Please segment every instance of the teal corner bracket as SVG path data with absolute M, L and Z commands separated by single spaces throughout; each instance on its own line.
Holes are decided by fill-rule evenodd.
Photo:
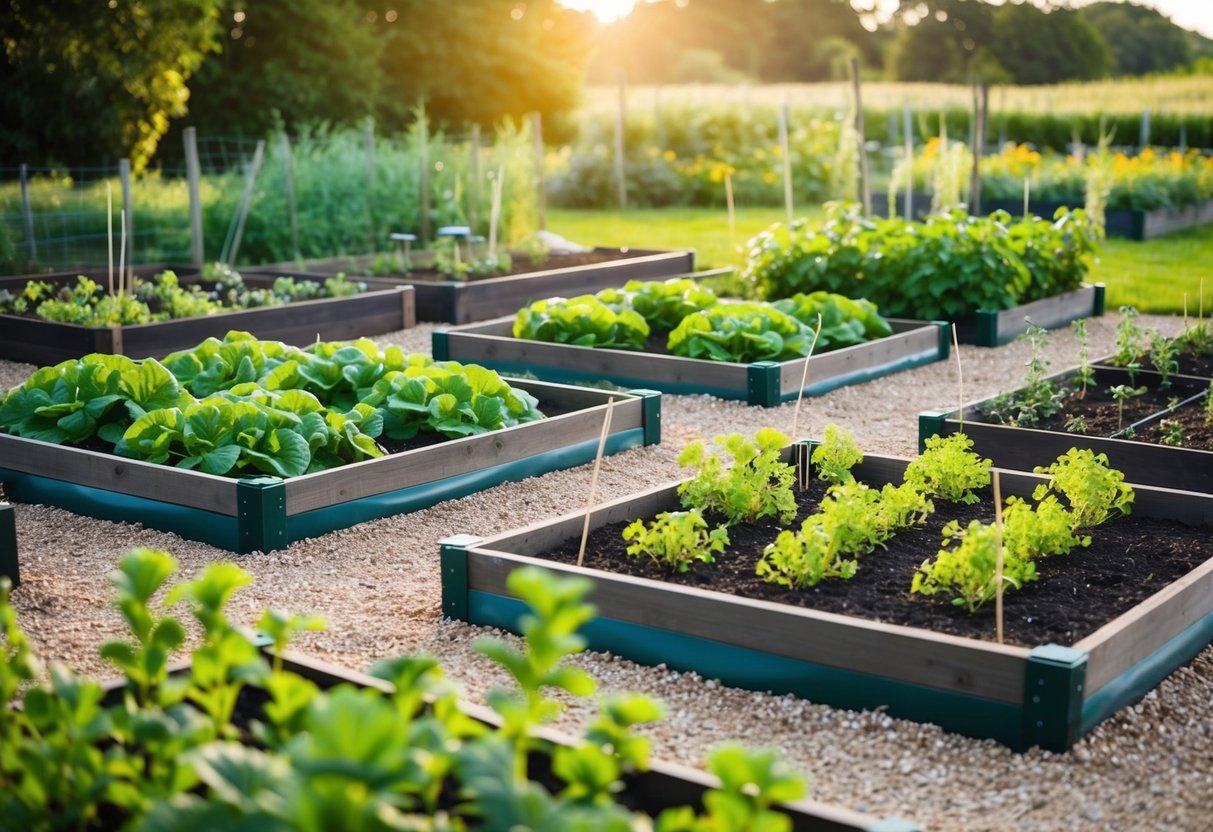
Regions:
M 918 415 L 918 449 L 921 454 L 926 448 L 926 439 L 935 436 L 945 436 L 952 432 L 947 429 L 947 419 L 953 411 L 923 411 Z
M 1029 653 L 1025 672 L 1022 720 L 1022 738 L 1025 747 L 1039 746 L 1047 750 L 1061 752 L 1065 751 L 1081 736 L 1087 653 L 1070 647 L 1049 644 L 1032 649 Z
M 449 344 L 448 339 L 449 333 L 443 329 L 435 329 L 431 335 L 431 347 L 432 357 L 437 361 L 444 361 L 449 360 Z
M 937 328 L 939 340 L 938 355 L 938 360 L 943 361 L 948 359 L 951 354 L 953 325 L 951 322 L 939 320 L 931 321 Z
M 256 551 L 267 552 L 284 547 L 289 543 L 286 525 L 286 504 L 285 483 L 281 478 L 265 476 L 240 479 L 237 483 L 237 504 L 238 554 L 245 554 Z
M 643 444 L 647 446 L 660 444 L 662 435 L 661 422 L 661 407 L 662 395 L 660 391 L 648 389 L 635 389 L 626 391 L 631 395 L 642 399 L 642 412 Z
M 1096 283 L 1092 284 L 1095 291 L 1093 300 L 1092 317 L 1101 317 L 1105 315 L 1106 309 L 1106 287 L 1104 283 Z
M 999 323 L 1000 312 L 996 310 L 978 310 L 975 315 L 976 324 L 975 345 L 985 347 L 994 347 L 1000 345 Z
M 780 387 L 780 364 L 772 361 L 760 361 L 747 365 L 747 404 L 769 407 L 777 406 L 781 402 Z
M 14 506 L 10 504 L 0 504 L 0 577 L 7 576 L 11 581 L 13 589 L 20 585 L 19 568 Z
M 469 621 L 469 592 L 467 563 L 468 559 L 467 550 L 481 542 L 482 538 L 467 534 L 459 534 L 439 540 L 442 605 L 442 616 L 456 620 Z
M 821 444 L 821 440 L 807 438 L 800 440 L 795 440 L 791 448 L 791 454 L 790 463 L 795 467 L 797 484 L 798 489 L 803 490 L 808 488 L 812 478 L 811 458 L 814 448 Z

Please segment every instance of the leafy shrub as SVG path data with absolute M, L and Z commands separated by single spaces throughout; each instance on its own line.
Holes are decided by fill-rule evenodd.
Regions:
M 616 310 L 593 295 L 582 295 L 570 299 L 551 298 L 534 302 L 517 313 L 512 332 L 515 338 L 595 347 L 638 350 L 643 350 L 650 331 L 648 323 L 635 311 L 625 308 Z
M 685 357 L 743 363 L 759 361 L 784 361 L 807 355 L 811 346 L 812 332 L 805 324 L 767 303 L 739 302 L 719 305 L 686 316 L 670 334 L 667 347 L 671 353 Z
M 625 541 L 636 540 L 627 547 L 627 555 L 636 556 L 648 555 L 657 564 L 674 572 L 686 572 L 695 562 L 714 563 L 714 554 L 722 551 L 729 541 L 727 530 L 723 527 L 708 530 L 708 523 L 697 508 L 688 511 L 659 513 L 653 522 L 647 525 L 641 519 L 630 524 L 621 532 Z
M 281 653 L 296 632 L 322 628 L 318 619 L 267 610 L 258 626 L 275 645 L 270 663 L 224 612 L 233 597 L 252 578 L 234 564 L 210 564 L 196 579 L 168 587 L 177 562 L 165 552 L 134 550 L 122 558 L 112 580 L 129 637 L 104 644 L 100 653 L 123 673 L 127 683 L 120 703 L 106 703 L 100 685 L 55 662 L 46 680 L 9 603 L 10 581 L 0 576 L 0 762 L 0 817 L 14 829 L 192 829 L 441 828 L 633 829 L 791 828 L 775 802 L 801 798 L 806 787 L 772 752 L 722 746 L 707 761 L 722 785 L 705 796 L 703 815 L 686 806 L 668 810 L 656 819 L 643 818 L 615 802 L 624 776 L 648 768 L 649 741 L 634 728 L 661 719 L 661 705 L 639 694 L 606 695 L 577 745 L 553 747 L 534 734 L 563 710 L 548 691 L 559 689 L 580 698 L 595 693 L 595 680 L 563 661 L 585 645 L 577 631 L 593 614 L 585 579 L 560 580 L 539 569 L 516 570 L 507 585 L 527 606 L 521 647 L 493 638 L 478 639 L 474 647 L 512 676 L 512 688 L 491 690 L 488 700 L 501 722 L 492 728 L 470 719 L 458 705 L 456 690 L 431 656 L 401 657 L 380 662 L 371 671 L 388 684 L 360 689 L 344 683 L 324 692 L 310 681 L 283 669 Z M 183 623 L 163 610 L 185 601 L 203 632 L 187 672 L 169 675 L 168 658 L 186 640 Z M 235 723 L 235 706 L 248 688 L 264 703 L 256 720 Z M 536 754 L 548 758 L 553 788 L 530 779 Z M 164 604 L 152 600 L 167 587 Z
M 780 451 L 789 441 L 785 435 L 769 427 L 757 430 L 752 442 L 738 433 L 716 436 L 714 442 L 733 458 L 733 464 L 726 469 L 723 455 L 709 453 L 702 441 L 697 440 L 687 445 L 678 457 L 679 466 L 696 468 L 695 476 L 678 486 L 683 506 L 722 516 L 731 524 L 773 516 L 786 523 L 795 515 L 796 503 L 792 488 L 795 478 L 794 467 L 780 460 Z
M 826 222 L 817 228 L 804 221 L 775 225 L 750 241 L 750 249 L 742 278 L 751 283 L 762 298 L 775 299 L 821 290 L 869 300 L 888 316 L 953 320 L 981 309 L 1001 310 L 1033 298 L 1078 287 L 1086 273 L 1097 232 L 1080 211 L 1059 213 L 1052 224 L 1015 224 L 1005 212 L 975 218 L 959 208 L 915 222 L 900 219 L 866 219 L 854 204 L 828 205 Z

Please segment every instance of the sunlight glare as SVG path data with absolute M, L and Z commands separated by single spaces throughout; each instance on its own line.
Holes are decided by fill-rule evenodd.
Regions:
M 562 6 L 578 11 L 588 11 L 601 21 L 605 23 L 614 22 L 630 13 L 635 4 L 636 0 L 557 0 Z

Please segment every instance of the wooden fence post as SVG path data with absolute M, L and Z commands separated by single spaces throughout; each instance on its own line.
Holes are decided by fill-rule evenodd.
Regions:
M 32 265 L 37 261 L 37 249 L 34 231 L 33 216 L 28 190 L 28 166 L 25 162 L 20 167 L 20 190 L 28 265 Z
M 850 61 L 855 107 L 855 124 L 859 153 L 860 177 L 860 187 L 864 216 L 871 216 L 871 196 L 869 175 L 864 132 L 864 121 L 861 94 L 860 67 L 858 58 L 852 57 Z
M 251 200 L 256 179 L 264 157 L 265 140 L 259 140 L 256 145 L 254 155 L 247 173 L 245 184 L 237 214 L 235 228 L 230 247 L 222 261 L 229 265 L 235 265 L 247 216 L 251 208 Z
M 196 128 L 191 126 L 184 129 L 183 136 L 189 200 L 189 221 L 191 244 L 191 264 L 201 266 L 205 260 L 200 187 L 200 165 L 197 145 Z
M 365 128 L 366 197 L 369 237 L 369 246 L 368 251 L 373 253 L 378 250 L 374 202 L 374 192 L 376 180 L 375 171 L 375 125 L 373 117 L 366 119 Z
M 480 150 L 481 136 L 481 129 L 479 124 L 473 124 L 471 128 L 471 134 L 469 150 L 469 179 L 468 209 L 467 213 L 469 225 L 475 234 L 478 228 L 479 207 L 481 196 L 481 182 L 482 176 Z
M 531 128 L 533 144 L 537 203 L 537 224 L 539 230 L 545 230 L 546 224 L 545 148 L 543 134 L 542 117 L 540 112 L 536 111 L 531 114 Z
M 616 117 L 614 142 L 615 160 L 615 170 L 619 205 L 621 209 L 627 209 L 627 187 L 624 154 L 625 143 L 624 139 L 626 100 L 626 77 L 622 69 L 618 74 L 618 103 Z
M 790 154 L 789 127 L 789 107 L 786 98 L 778 112 L 778 139 L 780 144 L 782 159 L 785 209 L 787 223 L 791 224 L 794 215 L 793 194 Z
M 975 99 L 974 132 L 973 148 L 974 160 L 971 174 L 970 193 L 970 210 L 973 215 L 979 215 L 981 211 L 981 175 L 980 170 L 981 158 L 985 142 L 986 120 L 986 111 L 988 103 L 988 85 L 983 83 L 979 86 Z
M 302 265 L 302 259 L 299 242 L 296 199 L 293 172 L 293 152 L 289 137 L 284 130 L 282 134 L 282 143 L 285 195 L 287 206 L 293 258 Z
M 127 257 L 125 266 L 130 269 L 136 258 L 133 242 L 133 206 L 131 180 L 131 165 L 129 159 L 119 159 L 119 173 L 122 196 L 122 211 L 125 216 L 125 236 Z M 119 286 L 128 285 L 123 276 L 119 275 Z

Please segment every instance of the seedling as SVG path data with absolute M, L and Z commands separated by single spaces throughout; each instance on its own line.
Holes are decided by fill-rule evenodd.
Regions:
M 1033 498 L 1039 501 L 1051 493 L 1059 493 L 1067 499 L 1073 518 L 1072 528 L 1087 528 L 1099 525 L 1114 517 L 1129 514 L 1135 496 L 1132 488 L 1124 482 L 1123 472 L 1109 468 L 1106 454 L 1095 454 L 1092 450 L 1072 448 L 1049 466 L 1034 468 L 1035 473 L 1049 475 L 1052 479 L 1034 489 Z
M 1071 417 L 1067 420 L 1064 427 L 1067 432 L 1083 434 L 1088 433 L 1090 428 L 1084 416 L 1079 415 Z
M 1179 447 L 1184 444 L 1185 437 L 1182 423 L 1176 420 L 1168 419 L 1162 419 L 1158 424 L 1156 428 L 1161 443 L 1166 445 Z
M 1148 349 L 1143 343 L 1146 334 L 1134 323 L 1139 311 L 1134 306 L 1120 306 L 1121 318 L 1117 329 L 1116 340 L 1117 352 L 1113 359 L 1115 364 L 1126 369 L 1128 373 L 1130 385 L 1135 383 L 1136 373 L 1141 367 L 1141 360 Z
M 1178 372 L 1179 368 L 1178 360 L 1179 346 L 1177 342 L 1154 331 L 1150 336 L 1149 347 L 1149 354 L 1151 363 L 1160 376 L 1159 387 L 1164 389 L 1170 387 L 1171 381 L 1171 376 Z
M 1147 391 L 1147 387 L 1144 386 L 1135 388 L 1129 385 L 1122 384 L 1110 387 L 1109 392 L 1112 397 L 1118 404 L 1118 434 L 1123 430 L 1123 418 L 1125 402 L 1129 399 L 1144 395 Z
M 822 442 L 815 447 L 811 456 L 811 463 L 817 466 L 818 476 L 823 480 L 830 483 L 852 482 L 854 478 L 850 469 L 863 461 L 863 454 L 851 432 L 833 423 L 826 425 Z
M 1072 322 L 1072 327 L 1075 332 L 1078 342 L 1078 367 L 1075 373 L 1074 378 L 1079 388 L 1077 394 L 1078 398 L 1084 398 L 1088 387 L 1094 382 L 1094 372 L 1089 359 L 1089 345 L 1085 319 L 1079 319 Z
M 780 452 L 788 442 L 788 437 L 770 427 L 757 430 L 752 442 L 740 434 L 718 435 L 713 441 L 733 457 L 733 464 L 726 469 L 722 455 L 709 453 L 701 440 L 689 444 L 677 458 L 680 466 L 697 468 L 693 478 L 681 484 L 678 488 L 683 507 L 700 509 L 705 515 L 716 514 L 724 517 L 728 525 L 768 517 L 776 517 L 786 524 L 795 516 L 796 504 L 793 488 L 795 477 L 794 467 L 780 460 Z
M 947 501 L 971 504 L 979 501 L 975 490 L 989 485 L 991 478 L 990 469 L 993 462 L 989 459 L 983 459 L 970 450 L 974 442 L 964 434 L 956 433 L 945 437 L 933 436 L 926 440 L 926 450 L 916 459 L 910 462 L 905 471 L 905 481 L 924 495 L 938 497 Z
M 698 510 L 659 513 L 653 522 L 646 526 L 643 520 L 636 520 L 622 531 L 624 541 L 635 541 L 626 548 L 629 556 L 649 556 L 656 564 L 672 572 L 685 573 L 694 563 L 713 563 L 715 553 L 720 553 L 729 542 L 727 528 L 721 527 L 709 530 L 709 525 Z
M 1020 338 L 1030 344 L 1030 355 L 1026 367 L 1023 387 L 1016 391 L 1001 393 L 983 407 L 983 415 L 994 422 L 1023 426 L 1033 426 L 1054 415 L 1060 411 L 1062 401 L 1069 392 L 1064 386 L 1057 385 L 1045 376 L 1050 363 L 1044 356 L 1044 350 L 1047 344 L 1047 331 L 1029 321 L 1027 330 Z

